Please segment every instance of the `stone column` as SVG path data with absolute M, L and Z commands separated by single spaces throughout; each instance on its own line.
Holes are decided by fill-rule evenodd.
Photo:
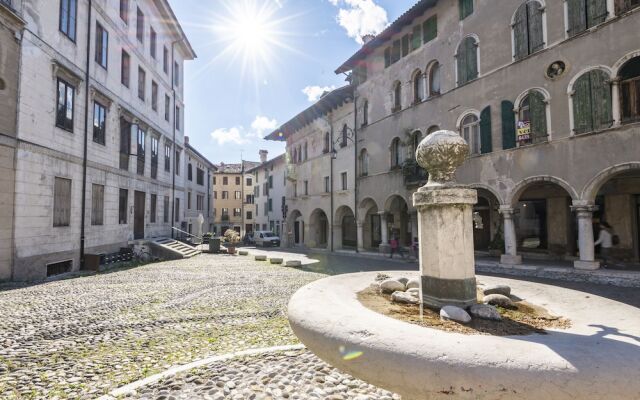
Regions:
M 609 20 L 615 18 L 615 0 L 606 0 L 606 5 L 608 13 L 606 20 Z
M 364 246 L 364 225 L 362 222 L 358 222 L 357 225 L 357 248 L 359 252 L 361 252 L 365 251 Z
M 621 123 L 620 97 L 620 81 L 617 77 L 612 80 L 612 117 L 614 126 L 619 126 Z
M 453 178 L 456 170 L 469 155 L 469 146 L 457 133 L 449 131 L 440 131 L 430 135 L 421 142 L 417 152 L 417 162 L 430 173 L 429 182 L 414 194 L 413 203 L 418 211 L 418 218 L 421 283 L 421 299 L 425 306 L 438 309 L 446 305 L 466 307 L 477 303 L 473 230 L 473 205 L 477 203 L 477 192 L 467 186 L 454 183 Z
M 388 253 L 390 249 L 389 244 L 388 231 L 387 216 L 386 212 L 383 211 L 378 213 L 380 215 L 381 229 L 381 243 L 379 247 L 380 253 L 384 254 Z
M 595 270 L 600 268 L 600 262 L 595 260 L 594 238 L 593 231 L 593 212 L 598 208 L 594 205 L 585 203 L 575 202 L 571 209 L 576 213 L 578 228 L 578 240 L 580 259 L 574 262 L 574 266 L 576 269 L 587 270 Z
M 517 254 L 517 238 L 515 228 L 514 218 L 515 210 L 509 207 L 501 207 L 500 212 L 503 217 L 504 234 L 505 250 L 505 254 L 501 256 L 500 264 L 511 265 L 518 265 L 522 264 L 522 257 Z

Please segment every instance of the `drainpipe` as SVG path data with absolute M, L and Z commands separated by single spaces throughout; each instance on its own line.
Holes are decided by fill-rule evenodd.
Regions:
M 85 130 L 84 134 L 83 153 L 83 160 L 82 169 L 83 173 L 82 184 L 81 207 L 80 252 L 80 270 L 84 269 L 85 265 L 85 227 L 87 176 L 88 141 L 89 128 L 88 124 L 89 118 L 89 96 L 90 92 L 89 88 L 90 84 L 90 69 L 91 55 L 90 57 L 91 41 L 92 13 L 92 0 L 88 0 L 88 20 L 87 24 L 88 30 L 87 34 L 86 57 L 85 86 L 85 105 L 84 126 Z
M 171 215 L 171 238 L 173 239 L 175 235 L 175 230 L 174 232 L 175 224 L 175 185 L 176 169 L 178 165 L 176 154 L 176 103 L 175 76 L 175 61 L 174 48 L 176 44 L 182 41 L 182 39 L 180 39 L 171 43 L 171 87 L 173 99 L 173 119 L 172 128 L 173 140 L 172 145 L 174 160 L 174 167 L 172 172 L 172 182 Z
M 330 155 L 330 218 L 329 225 L 331 241 L 330 250 L 332 252 L 334 252 L 334 181 L 333 177 L 334 173 L 334 161 L 333 157 L 334 143 L 334 128 L 332 118 L 332 114 L 333 113 L 329 114 L 330 134 L 330 149 L 329 147 Z
M 356 228 L 357 229 L 359 223 L 358 218 L 358 151 L 358 118 L 357 98 L 356 87 L 354 84 L 353 91 L 354 113 L 354 130 L 353 128 L 354 136 L 354 213 Z M 358 242 L 357 238 L 358 234 L 356 234 L 356 253 L 359 253 Z

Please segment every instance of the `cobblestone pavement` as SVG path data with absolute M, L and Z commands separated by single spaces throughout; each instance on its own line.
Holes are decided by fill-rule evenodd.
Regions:
M 304 350 L 270 354 L 257 357 L 248 357 L 236 360 L 211 364 L 206 367 L 180 374 L 141 389 L 131 397 L 150 400 L 210 399 L 214 400 L 231 399 L 253 399 L 257 400 L 268 399 L 385 400 L 398 400 L 398 396 L 339 372 L 320 360 L 309 352 Z
M 202 255 L 192 259 L 154 264 L 131 269 L 28 286 L 0 286 L 0 399 L 63 398 L 95 398 L 125 384 L 165 370 L 171 366 L 215 355 L 248 349 L 299 343 L 288 326 L 285 313 L 286 305 L 291 294 L 300 287 L 324 275 L 255 262 L 246 257 Z

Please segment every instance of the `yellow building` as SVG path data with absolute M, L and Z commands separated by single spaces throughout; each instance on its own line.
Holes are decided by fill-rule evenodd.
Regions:
M 214 225 L 214 234 L 221 235 L 228 229 L 235 229 L 242 237 L 248 232 L 253 232 L 254 221 L 256 213 L 253 194 L 255 181 L 254 175 L 247 172 L 260 164 L 256 162 L 245 161 L 241 164 L 217 164 L 218 171 L 214 173 L 213 183 Z

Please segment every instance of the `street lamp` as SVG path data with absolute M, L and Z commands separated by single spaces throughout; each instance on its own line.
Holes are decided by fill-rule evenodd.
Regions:
M 339 143 L 341 147 L 346 147 L 348 140 L 355 144 L 355 131 L 347 126 L 345 125 L 343 129 L 342 135 L 333 142 L 331 148 L 331 158 L 336 161 L 337 157 L 337 152 L 336 147 Z

